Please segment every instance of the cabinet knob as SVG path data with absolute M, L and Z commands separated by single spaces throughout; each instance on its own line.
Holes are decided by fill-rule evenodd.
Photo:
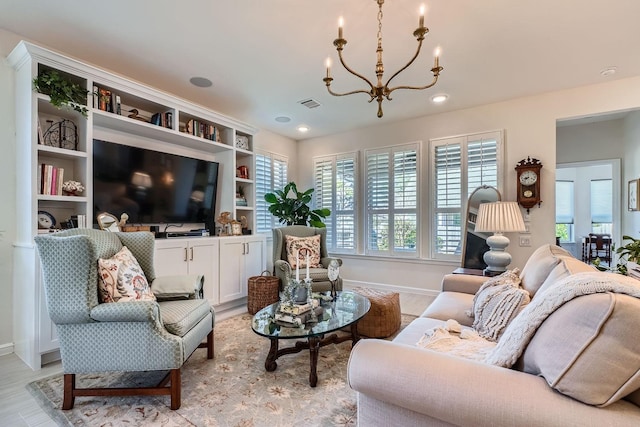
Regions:
M 188 260 L 188 250 L 185 246 L 184 251 L 184 261 L 187 262 Z
M 190 260 L 193 261 L 194 257 L 194 250 L 192 246 L 190 249 Z

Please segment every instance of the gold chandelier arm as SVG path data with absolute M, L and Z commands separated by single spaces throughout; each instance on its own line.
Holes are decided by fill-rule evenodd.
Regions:
M 409 67 L 415 61 L 419 55 L 421 51 L 422 41 L 423 43 L 424 37 L 424 32 L 422 35 L 418 37 L 418 44 L 417 49 L 414 55 L 411 59 L 405 66 L 400 69 L 389 78 L 385 85 L 385 87 L 389 87 L 390 82 L 398 75 L 403 71 Z M 424 30 L 428 31 L 425 27 Z M 387 92 L 391 94 L 391 91 Z M 417 31 L 421 29 L 416 30 Z
M 353 75 L 361 79 L 368 84 L 371 89 L 371 91 L 370 92 L 364 91 L 365 93 L 372 94 L 375 92 L 375 88 L 373 84 L 366 78 L 360 74 L 351 69 L 345 62 L 343 58 L 342 52 L 342 48 L 340 47 L 337 49 L 340 62 L 347 71 Z M 347 94 L 363 92 L 363 90 L 359 91 L 354 91 Z
M 358 93 L 362 93 L 366 94 L 372 98 L 368 101 L 371 102 L 375 97 L 371 95 L 371 92 L 366 90 L 360 89 L 362 90 L 356 90 L 344 93 L 338 93 L 331 90 L 330 85 L 333 78 L 329 77 L 327 77 L 322 80 L 325 82 L 328 91 L 331 95 L 336 96 L 345 96 Z
M 437 68 L 433 68 L 432 71 L 434 72 L 434 76 L 432 82 L 424 86 L 399 86 L 389 89 L 387 93 L 386 92 L 386 96 L 390 101 L 390 94 L 394 91 L 398 89 L 403 89 L 422 90 L 427 89 L 435 85 L 438 79 L 439 75 L 439 71 L 442 70 L 442 66 Z

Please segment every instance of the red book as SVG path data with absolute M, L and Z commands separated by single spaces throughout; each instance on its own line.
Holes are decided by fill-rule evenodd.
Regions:
M 58 170 L 56 167 L 52 167 L 51 189 L 50 194 L 52 195 L 56 195 L 57 193 L 57 176 Z

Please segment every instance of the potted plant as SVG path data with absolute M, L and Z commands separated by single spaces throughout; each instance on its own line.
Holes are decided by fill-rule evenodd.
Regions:
M 63 76 L 56 70 L 43 70 L 33 81 L 33 85 L 35 90 L 50 97 L 50 103 L 58 108 L 64 106 L 68 106 L 80 113 L 86 118 L 88 111 L 86 104 L 87 94 L 90 92 L 78 84 L 72 82 L 67 78 Z
M 619 258 L 615 267 L 608 268 L 600 265 L 600 259 L 595 259 L 594 264 L 599 271 L 611 271 L 623 274 L 627 274 L 627 263 L 629 262 L 640 263 L 640 240 L 624 234 L 623 241 L 631 241 L 617 248 L 615 251 Z
M 324 228 L 326 226 L 322 220 L 330 215 L 330 210 L 326 208 L 312 210 L 308 205 L 312 199 L 313 188 L 307 190 L 303 192 L 298 191 L 295 182 L 290 182 L 281 190 L 277 190 L 272 193 L 265 194 L 264 198 L 266 202 L 270 203 L 269 210 L 273 215 L 279 218 L 280 223 L 288 225 L 305 225 Z M 293 197 L 289 197 L 290 193 Z

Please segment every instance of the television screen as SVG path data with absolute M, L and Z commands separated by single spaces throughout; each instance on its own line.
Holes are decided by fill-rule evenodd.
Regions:
M 167 224 L 204 223 L 206 228 L 213 229 L 217 189 L 218 163 L 119 144 L 95 139 L 93 143 L 93 197 L 94 213 L 108 212 L 119 218 L 122 213 L 128 213 L 130 224 Z

